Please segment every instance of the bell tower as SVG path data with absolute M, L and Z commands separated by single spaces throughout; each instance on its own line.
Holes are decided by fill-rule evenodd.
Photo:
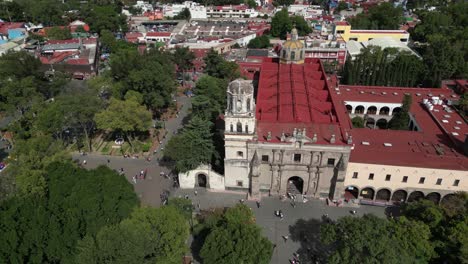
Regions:
M 248 154 L 247 142 L 253 139 L 256 131 L 255 109 L 254 88 L 251 80 L 236 79 L 230 83 L 227 88 L 227 106 L 224 117 L 225 125 L 224 140 L 225 138 L 225 158 L 224 162 L 225 170 L 225 184 L 226 188 L 237 189 L 249 189 L 250 160 L 247 160 Z

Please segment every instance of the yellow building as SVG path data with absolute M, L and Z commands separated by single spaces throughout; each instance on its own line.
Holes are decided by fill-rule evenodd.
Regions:
M 352 40 L 360 42 L 364 42 L 369 41 L 373 39 L 379 38 L 388 37 L 392 38 L 402 43 L 407 44 L 409 39 L 410 35 L 407 31 L 403 30 L 352 30 L 350 24 L 345 21 L 340 22 L 335 22 L 334 29 L 334 34 L 341 37 L 345 42 Z

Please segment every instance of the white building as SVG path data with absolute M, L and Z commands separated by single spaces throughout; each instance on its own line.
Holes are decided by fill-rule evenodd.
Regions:
M 258 12 L 254 9 L 247 8 L 249 7 L 245 5 L 231 5 L 229 6 L 213 6 L 207 7 L 207 17 L 210 18 L 253 18 L 258 16 Z

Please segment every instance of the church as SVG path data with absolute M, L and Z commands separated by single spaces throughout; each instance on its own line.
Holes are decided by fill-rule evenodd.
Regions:
M 458 98 L 451 89 L 384 87 L 368 87 L 339 85 L 336 78 L 327 76 L 319 59 L 305 57 L 304 45 L 298 38 L 297 30 L 293 29 L 289 40 L 284 42 L 277 58 L 265 58 L 261 65 L 256 88 L 252 80 L 236 79 L 227 86 L 227 108 L 224 115 L 225 127 L 225 175 L 220 175 L 205 166 L 178 176 L 181 188 L 205 187 L 212 189 L 247 191 L 250 198 L 256 199 L 264 195 L 283 195 L 287 193 L 304 194 L 313 198 L 354 199 L 386 203 L 406 201 L 413 199 L 430 198 L 440 202 L 442 198 L 456 191 L 468 189 L 467 179 L 468 159 L 462 149 L 468 129 L 467 123 L 452 112 L 453 120 L 457 122 L 457 132 L 452 133 L 445 128 L 437 125 L 447 118 L 420 105 L 432 98 L 437 93 L 446 100 L 440 104 L 440 109 L 449 109 L 448 103 Z M 395 131 L 386 129 L 387 122 L 401 109 L 403 94 L 412 94 L 414 103 L 411 108 L 409 131 Z M 356 116 L 363 118 L 366 124 L 366 128 L 353 128 L 351 118 Z M 452 151 L 440 152 L 444 147 Z M 423 148 L 434 145 L 437 149 Z

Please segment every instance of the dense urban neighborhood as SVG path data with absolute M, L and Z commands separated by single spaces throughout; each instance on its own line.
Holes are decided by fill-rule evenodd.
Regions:
M 468 2 L 461 0 L 160 0 L 0 0 L 0 263 L 118 263 L 205 264 L 438 263 L 468 263 Z

